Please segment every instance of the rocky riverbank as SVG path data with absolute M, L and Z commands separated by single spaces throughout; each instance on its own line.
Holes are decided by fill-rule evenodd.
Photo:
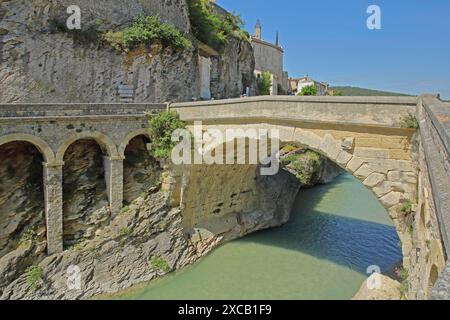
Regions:
M 177 180 L 175 176 L 176 169 L 165 173 L 147 156 L 126 165 L 125 190 L 129 203 L 118 216 L 111 217 L 107 206 L 103 205 L 102 173 L 96 156 L 102 152 L 88 141 L 81 141 L 86 148 L 76 145 L 68 152 L 67 161 L 69 166 L 65 173 L 65 182 L 78 188 L 66 188 L 65 215 L 65 230 L 72 231 L 65 234 L 66 250 L 60 254 L 45 256 L 45 240 L 36 237 L 24 238 L 0 258 L 0 271 L 3 276 L 0 282 L 0 299 L 74 299 L 87 298 L 101 294 L 114 293 L 139 283 L 152 280 L 174 270 L 178 270 L 196 261 L 222 242 L 234 239 L 256 231 L 278 226 L 288 221 L 293 201 L 302 183 L 286 169 L 274 176 L 250 178 L 259 170 L 245 166 L 221 167 L 222 172 L 208 166 L 182 171 L 185 182 L 190 185 L 180 206 L 174 204 Z M 222 217 L 218 211 L 208 213 L 203 220 L 191 215 L 188 207 L 202 198 L 198 194 L 203 182 L 212 181 L 218 182 L 217 188 L 223 190 L 221 174 L 225 177 L 235 177 L 241 181 L 229 186 L 244 190 L 238 194 L 221 192 L 223 197 L 230 197 L 231 210 L 238 210 L 236 214 L 227 213 L 222 208 Z M 304 174 L 315 178 L 310 183 L 325 182 L 331 179 L 328 161 L 313 165 L 303 158 L 306 165 L 302 170 L 314 170 Z M 132 141 L 126 155 L 139 153 L 144 141 Z M 71 287 L 72 279 L 79 280 L 80 287 Z M 205 194 L 205 199 L 209 201 L 216 199 L 213 194 Z M 78 219 L 72 219 L 76 213 L 74 208 L 79 208 Z M 196 197 L 189 196 L 189 190 L 197 192 Z M 15 189 L 25 188 L 25 184 L 18 184 Z M 214 186 L 209 183 L 208 190 L 215 190 Z M 212 174 L 211 179 L 205 179 L 205 174 Z M 74 206 L 90 202 L 89 206 Z M 21 171 L 26 172 L 28 167 L 24 165 Z M 203 179 L 196 181 L 195 174 Z
M 352 300 L 402 300 L 401 283 L 381 274 L 372 274 L 362 285 L 360 289 L 357 293 Z

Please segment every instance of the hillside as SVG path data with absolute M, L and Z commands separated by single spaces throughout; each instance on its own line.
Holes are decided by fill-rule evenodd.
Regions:
M 336 86 L 338 87 L 332 87 L 331 90 L 337 90 L 342 92 L 344 96 L 411 96 L 411 95 L 399 93 L 390 92 L 374 90 L 356 87 L 346 86 L 341 86 L 343 87 Z

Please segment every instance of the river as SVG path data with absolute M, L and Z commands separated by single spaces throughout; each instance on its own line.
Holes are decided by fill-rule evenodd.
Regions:
M 300 191 L 295 204 L 290 222 L 279 228 L 263 231 L 223 245 L 194 265 L 149 284 L 129 290 L 116 297 L 120 299 L 287 299 L 351 299 L 367 277 L 366 273 L 368 266 L 377 265 L 386 273 L 402 260 L 399 240 L 392 222 L 387 213 L 371 192 L 351 175 L 343 174 L 330 184 Z

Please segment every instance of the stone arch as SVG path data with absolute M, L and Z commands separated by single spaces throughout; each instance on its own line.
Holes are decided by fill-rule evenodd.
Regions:
M 428 296 L 432 296 L 431 295 L 432 290 L 438 279 L 439 275 L 438 267 L 434 264 L 433 264 L 430 270 L 429 276 L 428 279 Z
M 35 136 L 27 134 L 8 134 L 10 135 L 0 136 L 0 145 L 2 145 L 10 142 L 19 141 L 23 141 L 28 142 L 34 145 L 41 153 L 44 159 L 48 163 L 55 163 L 55 157 L 54 153 L 50 147 L 47 142 Z
M 402 160 L 390 160 L 374 154 L 363 158 L 361 154 L 356 154 L 355 149 L 354 140 L 347 141 L 335 139 L 331 134 L 324 131 L 323 135 L 319 135 L 307 129 L 299 128 L 287 125 L 279 125 L 273 124 L 262 123 L 258 124 L 251 124 L 239 125 L 239 128 L 244 130 L 253 129 L 264 129 L 269 131 L 273 129 L 278 129 L 278 139 L 281 145 L 291 144 L 304 146 L 326 157 L 347 172 L 353 175 L 364 184 L 367 188 L 373 192 L 376 197 L 385 208 L 394 222 L 400 238 L 405 247 L 410 241 L 408 233 L 403 224 L 399 222 L 402 217 L 400 209 L 404 201 L 415 198 L 417 173 L 414 169 L 410 161 Z M 213 128 L 219 128 L 224 137 L 224 141 L 209 148 L 213 149 L 225 144 L 227 140 L 225 133 L 227 129 L 235 129 L 237 126 L 229 125 L 214 125 Z M 204 129 L 208 129 L 208 125 L 206 125 Z
M 64 155 L 69 146 L 78 140 L 85 139 L 92 139 L 96 141 L 107 155 L 112 158 L 119 158 L 119 153 L 117 152 L 117 148 L 113 141 L 106 135 L 102 133 L 94 131 L 86 131 L 84 132 L 78 133 L 65 140 L 59 148 L 56 154 L 56 161 L 62 163 L 64 158 Z
M 127 135 L 120 145 L 118 149 L 118 152 L 121 157 L 124 157 L 125 151 L 130 141 L 136 137 L 142 135 L 147 137 L 148 138 L 149 137 L 148 130 L 144 128 L 132 132 Z

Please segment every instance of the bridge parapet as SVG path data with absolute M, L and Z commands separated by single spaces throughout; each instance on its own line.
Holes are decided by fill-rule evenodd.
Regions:
M 220 121 L 238 122 L 247 120 L 266 121 L 264 122 L 276 121 L 313 123 L 328 123 L 336 125 L 372 126 L 385 127 L 401 127 L 402 117 L 416 114 L 417 102 L 417 97 L 314 97 L 269 96 L 234 99 L 171 104 L 170 109 L 175 110 L 180 114 L 182 119 L 189 122 L 200 120 L 206 123 Z
M 420 123 L 422 144 L 427 166 L 428 177 L 431 185 L 432 195 L 433 200 L 442 240 L 447 254 L 447 258 L 450 257 L 450 103 L 443 102 L 432 96 L 423 96 L 419 104 Z M 432 299 L 450 299 L 450 262 L 448 261 L 445 269 L 442 273 L 433 290 Z
M 17 118 L 54 117 L 64 117 L 101 116 L 123 116 L 142 115 L 146 112 L 158 111 L 166 109 L 167 105 L 165 104 L 108 104 L 103 104 L 0 104 L 0 118 Z

